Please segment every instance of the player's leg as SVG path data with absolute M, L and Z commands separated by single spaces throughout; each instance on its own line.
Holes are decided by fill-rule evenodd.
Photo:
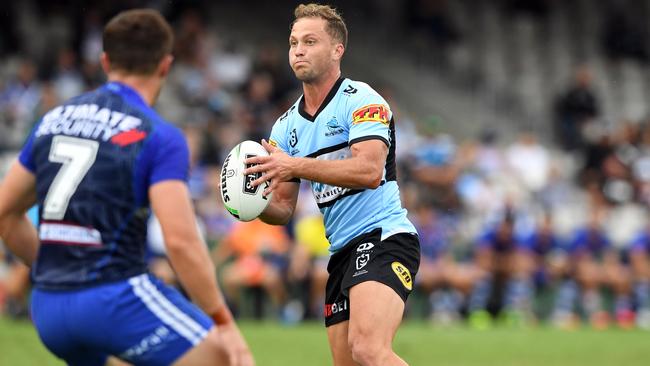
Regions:
M 217 327 L 213 327 L 203 341 L 189 350 L 174 363 L 175 366 L 195 366 L 230 365 L 226 352 L 220 341 Z
M 367 281 L 354 286 L 349 290 L 350 298 L 350 319 L 348 329 L 348 341 L 353 360 L 364 366 L 389 366 L 406 365 L 408 364 L 392 351 L 392 341 L 401 322 L 404 310 L 404 301 L 393 289 L 386 285 L 375 281 Z
M 333 359 L 333 366 L 357 366 L 358 364 L 353 360 L 351 351 L 350 350 L 348 342 L 348 331 L 349 321 L 344 321 L 328 327 L 327 330 L 328 339 Z

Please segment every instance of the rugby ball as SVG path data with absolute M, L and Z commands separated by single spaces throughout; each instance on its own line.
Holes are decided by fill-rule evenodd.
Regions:
M 244 175 L 243 171 L 252 164 L 247 165 L 243 162 L 248 158 L 256 156 L 268 156 L 268 153 L 261 144 L 248 140 L 240 143 L 233 148 L 224 160 L 220 175 L 220 189 L 223 202 L 225 207 L 231 215 L 241 221 L 250 221 L 258 217 L 268 205 L 273 195 L 263 196 L 263 192 L 269 185 L 268 181 L 256 187 L 251 186 L 251 182 L 260 177 L 261 173 Z

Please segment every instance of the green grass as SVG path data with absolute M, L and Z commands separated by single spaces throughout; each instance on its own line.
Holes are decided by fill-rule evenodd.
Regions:
M 400 329 L 395 341 L 395 350 L 413 366 L 491 366 L 633 366 L 650 365 L 650 332 L 610 330 L 598 332 L 587 329 L 567 332 L 544 328 L 521 330 L 498 328 L 486 331 L 476 331 L 465 328 L 435 329 L 426 324 L 408 323 Z M 310 366 L 331 365 L 325 330 L 320 324 L 314 323 L 293 327 L 286 327 L 273 323 L 246 322 L 242 324 L 242 330 L 253 348 L 259 366 Z M 40 343 L 32 326 L 26 322 L 15 322 L 0 318 L 0 365 L 64 365 L 46 351 Z

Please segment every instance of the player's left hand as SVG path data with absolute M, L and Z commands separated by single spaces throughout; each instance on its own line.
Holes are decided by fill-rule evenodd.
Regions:
M 219 325 L 218 329 L 225 347 L 228 353 L 229 364 L 239 366 L 255 366 L 255 362 L 252 354 L 243 336 L 234 321 L 225 324 Z
M 258 164 L 244 170 L 245 175 L 257 173 L 264 173 L 261 177 L 251 182 L 252 186 L 257 186 L 269 180 L 270 183 L 263 193 L 266 196 L 275 190 L 280 182 L 285 182 L 294 178 L 293 169 L 295 163 L 295 159 L 289 156 L 281 150 L 273 146 L 263 139 L 262 146 L 269 152 L 269 156 L 257 156 L 245 160 L 245 164 Z

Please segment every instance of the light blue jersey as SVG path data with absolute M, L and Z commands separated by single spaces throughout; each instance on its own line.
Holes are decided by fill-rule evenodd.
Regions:
M 376 189 L 348 189 L 311 181 L 312 192 L 320 209 L 323 214 L 327 237 L 330 243 L 330 251 L 334 252 L 342 248 L 352 239 L 377 228 L 382 228 L 382 240 L 396 233 L 416 233 L 416 229 L 406 217 L 407 212 L 401 205 L 399 190 L 396 180 L 395 153 L 395 126 L 392 114 L 386 101 L 366 83 L 340 78 L 335 84 L 314 116 L 308 115 L 304 110 L 304 100 L 302 95 L 291 108 L 276 121 L 271 132 L 270 142 L 291 156 L 314 158 L 324 160 L 337 160 L 351 157 L 350 146 L 355 143 L 372 139 L 379 139 L 389 147 L 389 151 L 380 186 Z

